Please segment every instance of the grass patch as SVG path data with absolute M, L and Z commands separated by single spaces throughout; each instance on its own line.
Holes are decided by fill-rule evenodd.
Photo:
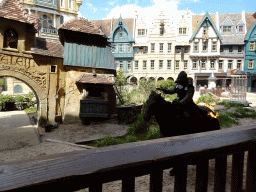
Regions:
M 232 117 L 232 115 L 228 113 L 226 114 L 220 114 L 220 116 L 218 118 L 219 123 L 221 127 L 229 127 L 234 124 L 239 124 L 238 119 L 237 121 L 235 117 Z
M 205 95 L 200 96 L 197 101 L 197 103 L 206 103 L 210 104 L 212 103 L 216 103 L 219 101 L 217 100 L 212 96 L 208 94 L 203 94 Z
M 25 111 L 27 115 L 34 113 L 38 112 L 36 111 L 38 110 L 34 107 L 30 107 L 23 110 Z

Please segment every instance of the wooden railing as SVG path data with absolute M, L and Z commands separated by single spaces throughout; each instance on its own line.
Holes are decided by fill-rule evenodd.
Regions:
M 207 191 L 209 159 L 215 159 L 214 191 L 225 192 L 227 161 L 227 155 L 232 155 L 231 191 L 236 192 L 241 191 L 252 192 L 256 190 L 256 184 L 255 180 L 256 176 L 256 126 L 233 129 L 227 129 L 216 131 L 169 138 L 164 138 L 147 141 L 130 143 L 107 147 L 97 148 L 83 151 L 71 152 L 48 156 L 22 161 L 10 162 L 0 166 L 0 191 L 62 191 L 74 191 L 89 187 L 90 192 L 97 192 L 102 191 L 102 184 L 111 181 L 122 180 L 122 191 L 133 192 L 135 187 L 135 178 L 139 176 L 150 174 L 150 191 L 158 192 L 162 191 L 163 185 L 163 170 L 179 164 L 179 170 L 174 179 L 174 192 L 186 191 L 187 171 L 187 165 L 192 164 L 197 164 L 195 188 L 196 192 L 203 192 Z M 243 183 L 244 152 L 248 150 L 246 181 L 246 189 L 242 189 Z

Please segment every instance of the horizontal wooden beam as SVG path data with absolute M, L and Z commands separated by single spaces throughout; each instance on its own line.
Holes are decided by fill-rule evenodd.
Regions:
M 96 180 L 101 183 L 124 179 L 125 175 L 136 176 L 153 173 L 151 167 L 157 167 L 160 169 L 167 169 L 182 162 L 188 164 L 192 161 L 195 162 L 202 158 L 208 159 L 217 157 L 220 155 L 228 155 L 235 151 L 236 152 L 248 150 L 252 150 L 256 148 L 256 127 L 241 127 L 236 129 L 227 129 L 190 135 L 178 136 L 125 144 L 100 148 L 48 156 L 22 161 L 11 162 L 4 165 L 0 165 L 0 191 L 17 191 L 26 189 L 26 191 L 44 190 L 49 190 L 53 187 L 58 187 L 62 191 L 73 191 L 88 187 Z

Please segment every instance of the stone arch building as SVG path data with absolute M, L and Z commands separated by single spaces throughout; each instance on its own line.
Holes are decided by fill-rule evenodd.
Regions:
M 99 74 L 97 77 L 102 77 L 100 74 L 104 74 L 108 76 L 114 77 L 116 73 L 115 69 L 108 67 L 114 65 L 114 61 L 108 65 L 94 66 L 89 66 L 73 65 L 64 65 L 64 41 L 61 43 L 59 39 L 53 39 L 37 37 L 38 27 L 37 17 L 32 14 L 28 14 L 20 0 L 3 0 L 0 4 L 0 77 L 15 77 L 28 85 L 35 93 L 38 100 L 39 123 L 44 125 L 47 121 L 54 122 L 56 116 L 61 116 L 64 123 L 76 123 L 80 120 L 79 116 L 80 106 L 80 99 L 82 99 L 82 91 L 77 84 L 77 78 L 84 73 L 93 74 Z M 107 42 L 107 39 L 101 31 L 90 22 L 84 22 L 82 27 L 77 25 L 78 19 L 72 22 L 68 22 L 70 27 L 77 30 L 81 34 L 83 38 L 90 36 L 92 47 L 96 37 L 103 39 Z M 16 31 L 18 35 L 16 39 L 8 38 L 5 37 L 5 30 L 12 29 Z M 111 106 L 115 101 L 115 97 L 114 93 L 110 94 L 104 93 L 105 97 L 111 100 Z M 111 53 L 104 56 L 109 57 L 108 62 L 114 57 Z M 17 42 L 17 47 L 10 43 Z M 70 28 L 65 28 L 64 31 L 70 31 Z M 86 53 L 85 58 L 90 53 Z M 111 94 L 111 99 L 107 96 Z M 60 38 L 65 39 L 64 35 Z M 86 52 L 80 52 L 81 55 Z

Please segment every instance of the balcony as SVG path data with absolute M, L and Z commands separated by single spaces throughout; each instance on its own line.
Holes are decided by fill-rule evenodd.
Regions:
M 57 0 L 34 0 L 34 4 L 39 6 L 51 8 L 56 9 L 57 7 Z
M 43 33 L 57 35 L 58 33 L 57 29 L 53 28 L 42 28 L 39 30 L 39 34 Z

